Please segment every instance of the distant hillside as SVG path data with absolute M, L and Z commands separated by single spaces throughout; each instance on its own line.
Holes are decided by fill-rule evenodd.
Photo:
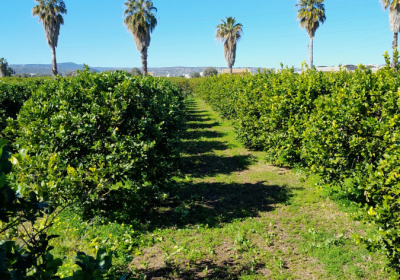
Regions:
M 8 65 L 18 74 L 26 73 L 33 74 L 47 74 L 51 75 L 52 74 L 51 69 L 52 71 L 52 64 L 23 64 L 21 65 Z M 64 74 L 68 72 L 72 72 L 74 70 L 82 70 L 84 67 L 84 65 L 68 62 L 70 63 L 58 63 L 58 72 L 62 74 Z
M 206 67 L 181 67 L 172 67 L 150 68 L 147 70 L 150 72 L 154 72 L 156 76 L 177 76 L 189 74 L 193 72 L 203 72 Z M 18 65 L 14 64 L 9 66 L 14 69 L 17 74 L 27 73 L 32 74 L 37 74 L 45 75 L 43 74 L 51 75 L 52 64 L 24 64 Z M 58 63 L 58 71 L 63 75 L 74 70 L 82 70 L 85 66 L 82 64 L 78 64 L 69 62 L 67 63 Z M 106 67 L 90 67 L 90 69 L 99 72 L 113 70 L 111 71 L 120 70 L 129 70 L 132 68 Z M 248 67 L 249 70 L 253 72 L 257 72 L 258 68 L 256 67 Z M 220 71 L 227 67 L 214 67 Z

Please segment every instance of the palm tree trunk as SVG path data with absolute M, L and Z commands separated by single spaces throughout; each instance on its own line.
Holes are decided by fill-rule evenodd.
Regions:
M 148 59 L 147 51 L 147 47 L 145 47 L 142 52 L 141 54 L 142 62 L 142 72 L 143 76 L 147 76 L 147 57 Z
M 394 34 L 394 38 L 392 46 L 393 46 L 393 53 L 392 64 L 391 66 L 394 70 L 396 66 L 396 62 L 397 58 L 394 56 L 396 56 L 396 52 L 398 44 L 398 32 L 395 32 Z
M 230 65 L 229 70 L 230 75 L 232 75 L 232 65 L 231 67 Z
M 54 78 L 56 77 L 58 73 L 57 68 L 56 52 L 55 46 L 52 47 L 53 64 L 52 73 Z
M 310 38 L 310 69 L 314 68 L 313 67 L 313 39 L 315 38 L 311 37 Z

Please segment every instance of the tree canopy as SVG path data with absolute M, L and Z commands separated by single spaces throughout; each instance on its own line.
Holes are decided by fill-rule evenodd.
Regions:
M 316 30 L 318 29 L 319 25 L 324 23 L 326 19 L 325 10 L 324 3 L 323 5 L 324 0 L 299 0 L 299 4 L 295 5 L 299 7 L 297 18 L 300 20 L 300 26 L 305 29 L 311 38 L 314 38 Z
M 153 5 L 153 1 L 141 0 L 127 0 L 124 4 L 126 8 L 123 15 L 125 16 L 124 23 L 129 31 L 133 34 L 135 43 L 138 51 L 141 52 L 142 58 L 142 71 L 143 75 L 147 75 L 147 50 L 150 44 L 151 39 L 150 35 L 154 30 L 157 25 L 157 19 L 153 13 L 153 11 L 157 12 L 157 9 Z
M 191 73 L 190 74 L 190 78 L 197 78 L 201 77 L 200 73 L 198 72 L 193 72 Z
M 218 70 L 216 68 L 212 67 L 208 67 L 204 70 L 203 75 L 205 77 L 210 77 L 214 75 L 218 75 Z
M 224 45 L 224 52 L 225 58 L 227 65 L 230 69 L 230 72 L 232 72 L 232 66 L 234 65 L 236 56 L 236 46 L 237 42 L 241 39 L 243 31 L 243 25 L 240 23 L 236 23 L 236 19 L 233 17 L 226 17 L 226 20 L 221 20 L 221 24 L 216 27 L 217 31 L 216 32 L 216 39 L 221 41 Z
M 135 67 L 131 69 L 130 73 L 134 76 L 142 76 L 142 73 L 140 69 L 136 67 Z

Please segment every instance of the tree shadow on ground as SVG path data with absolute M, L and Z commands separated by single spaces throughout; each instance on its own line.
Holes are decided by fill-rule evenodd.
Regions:
M 267 212 L 275 209 L 278 204 L 288 203 L 292 195 L 293 188 L 289 188 L 285 185 L 270 185 L 266 182 L 248 183 L 244 184 L 234 183 L 202 183 L 197 184 L 189 183 L 183 184 L 176 196 L 161 207 L 154 209 L 149 213 L 147 221 L 147 230 L 151 231 L 157 228 L 170 227 L 184 227 L 198 225 L 208 225 L 208 227 L 218 227 L 223 224 L 231 222 L 236 219 L 252 217 L 259 217 L 261 212 Z
M 245 170 L 254 162 L 254 157 L 251 155 L 237 155 L 228 157 L 213 155 L 215 154 L 201 154 L 194 156 L 189 156 L 182 158 L 183 167 L 182 170 L 185 175 L 189 175 L 198 178 L 202 178 L 207 177 L 214 176 L 218 174 L 228 174 Z M 205 142 L 201 148 L 197 147 L 197 151 L 205 151 L 220 150 L 221 146 L 215 145 L 215 142 Z M 192 154 L 196 154 L 195 153 L 192 149 Z
M 243 266 L 238 266 L 236 261 L 231 259 L 215 263 L 211 261 L 204 261 L 193 263 L 188 263 L 190 266 L 186 264 L 178 264 L 176 265 L 168 263 L 163 267 L 155 269 L 141 269 L 136 273 L 146 275 L 146 279 L 193 279 L 197 280 L 204 279 L 241 279 L 243 275 L 251 275 L 256 273 L 265 267 L 265 263 L 260 263 L 250 264 Z
M 212 120 L 209 116 L 205 115 L 199 115 L 201 114 L 195 115 L 193 114 L 187 117 L 187 121 L 192 122 L 201 122 L 210 121 Z
M 211 138 L 219 138 L 225 136 L 225 133 L 218 132 L 214 131 L 206 130 L 191 130 L 184 133 L 183 139 L 194 140 L 192 139 Z
M 183 143 L 183 151 L 186 156 L 182 158 L 183 174 L 201 178 L 218 174 L 229 174 L 247 169 L 254 161 L 251 155 L 219 156 L 210 153 L 214 151 L 222 151 L 230 149 L 228 145 L 222 138 L 226 134 L 220 132 L 208 130 L 212 127 L 206 127 L 207 123 L 209 120 L 209 114 L 204 111 L 198 111 L 194 109 L 189 109 L 187 113 L 190 119 L 194 120 L 193 127 L 183 135 L 183 139 L 187 139 Z M 220 137 L 221 141 L 217 141 Z
M 210 129 L 214 127 L 221 126 L 220 122 L 216 121 L 212 123 L 191 123 L 187 124 L 187 128 L 190 129 Z
M 198 155 L 208 153 L 214 151 L 222 151 L 227 149 L 228 145 L 222 142 L 218 141 L 185 141 L 184 153 L 187 155 Z M 196 161 L 196 159 L 194 158 L 188 157 L 184 157 L 182 160 L 183 165 L 185 165 L 189 162 L 193 164 L 192 160 Z M 189 167 L 185 167 L 186 170 Z

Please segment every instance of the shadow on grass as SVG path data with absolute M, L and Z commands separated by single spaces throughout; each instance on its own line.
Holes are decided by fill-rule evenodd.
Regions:
M 186 117 L 187 121 L 192 122 L 201 122 L 210 121 L 213 119 L 209 117 L 211 116 L 206 115 L 194 114 L 191 115 Z
M 226 150 L 228 147 L 225 143 L 217 141 L 185 141 L 184 152 L 187 155 L 197 155 L 207 153 L 214 151 L 219 151 Z M 196 160 L 197 157 L 184 157 L 182 160 L 183 165 L 185 165 L 189 162 L 192 166 Z M 186 169 L 190 167 L 185 167 L 185 171 Z
M 265 182 L 258 182 L 253 184 L 249 183 L 245 184 L 231 183 L 200 183 L 194 184 L 188 183 L 182 186 L 175 199 L 170 201 L 162 207 L 153 210 L 149 213 L 148 226 L 147 230 L 153 231 L 155 228 L 170 227 L 182 227 L 198 225 L 208 225 L 208 227 L 218 227 L 222 224 L 231 222 L 236 219 L 251 217 L 258 217 L 261 212 L 265 212 L 273 210 L 278 204 L 287 203 L 292 195 L 293 188 L 289 188 L 285 185 L 280 186 L 276 185 L 269 185 Z
M 229 150 L 229 146 L 224 142 L 222 138 L 226 134 L 216 131 L 209 130 L 218 123 L 208 124 L 210 115 L 207 111 L 197 110 L 194 106 L 189 108 L 187 112 L 189 119 L 196 121 L 190 124 L 189 130 L 185 132 L 183 139 L 188 140 L 183 142 L 184 153 L 189 156 L 182 157 L 182 170 L 184 174 L 200 178 L 212 176 L 219 174 L 230 174 L 237 171 L 241 171 L 246 169 L 253 163 L 253 159 L 251 155 L 219 156 L 218 156 L 210 152 Z
M 207 177 L 214 176 L 218 174 L 232 174 L 230 173 L 246 170 L 254 161 L 253 155 L 237 155 L 229 157 L 218 156 L 213 154 L 202 154 L 195 156 L 190 156 L 182 158 L 183 166 L 183 171 L 185 175 L 189 175 L 198 178 L 202 178 Z M 216 145 L 212 142 L 204 142 L 207 143 L 211 143 L 211 146 L 204 145 L 197 149 L 205 151 L 218 150 L 220 147 Z
M 206 130 L 190 130 L 192 131 L 187 131 L 184 135 L 183 139 L 189 139 L 187 140 L 206 138 L 219 138 L 224 136 L 226 134 L 224 133 L 214 131 Z
M 214 127 L 221 126 L 221 124 L 217 121 L 216 121 L 212 123 L 190 123 L 187 125 L 188 129 L 210 129 Z
M 227 260 L 216 263 L 209 261 L 203 261 L 194 263 L 190 263 L 191 267 L 186 267 L 180 264 L 175 265 L 167 263 L 166 267 L 162 267 L 154 270 L 150 270 L 143 269 L 136 272 L 139 274 L 146 275 L 146 279 L 194 279 L 198 280 L 203 279 L 242 279 L 242 275 L 251 275 L 265 267 L 265 263 L 248 264 L 244 266 L 237 264 L 237 261 L 231 260 Z

